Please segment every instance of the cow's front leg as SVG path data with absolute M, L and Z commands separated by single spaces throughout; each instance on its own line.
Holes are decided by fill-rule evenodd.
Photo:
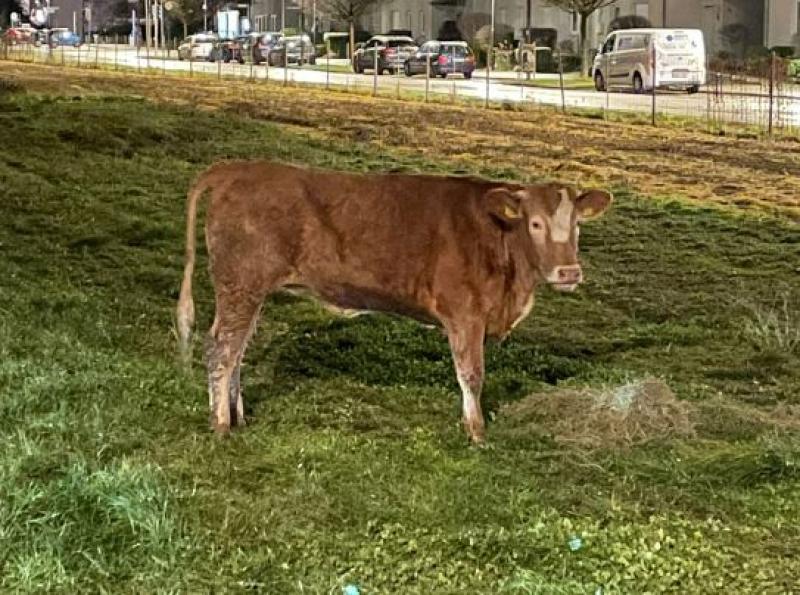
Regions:
M 448 325 L 447 332 L 453 358 L 458 381 L 462 392 L 463 423 L 466 431 L 473 443 L 480 444 L 484 442 L 485 436 L 485 426 L 480 401 L 484 370 L 484 340 L 485 330 L 482 324 L 473 323 Z

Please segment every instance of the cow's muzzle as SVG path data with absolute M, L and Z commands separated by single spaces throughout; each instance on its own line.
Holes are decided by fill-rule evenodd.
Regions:
M 557 266 L 548 277 L 547 280 L 553 288 L 559 291 L 573 291 L 582 281 L 582 271 L 580 265 Z

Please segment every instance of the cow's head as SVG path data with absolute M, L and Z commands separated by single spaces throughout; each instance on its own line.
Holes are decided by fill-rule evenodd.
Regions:
M 528 261 L 539 277 L 557 290 L 572 291 L 582 280 L 581 268 L 577 258 L 579 231 L 579 223 L 601 216 L 612 202 L 612 195 L 602 190 L 589 190 L 580 194 L 572 188 L 555 184 L 541 185 L 500 187 L 489 190 L 486 196 L 491 218 L 520 243 Z

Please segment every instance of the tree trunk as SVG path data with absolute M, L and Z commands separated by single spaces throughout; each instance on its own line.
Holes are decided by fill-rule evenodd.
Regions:
M 579 38 L 579 48 L 581 64 L 581 75 L 587 75 L 588 71 L 588 65 L 586 41 L 588 18 L 591 13 L 580 13 Z
M 182 23 L 183 25 L 184 39 L 188 37 L 188 25 L 186 20 L 183 20 Z
M 355 49 L 355 19 L 351 18 L 349 22 L 349 35 L 350 43 L 349 52 L 349 56 L 352 66 L 353 64 L 353 60 Z

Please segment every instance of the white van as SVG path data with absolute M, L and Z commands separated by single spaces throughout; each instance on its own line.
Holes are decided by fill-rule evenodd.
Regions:
M 706 59 L 703 32 L 695 29 L 628 29 L 615 31 L 609 34 L 596 55 L 592 69 L 595 86 L 598 91 L 616 87 L 628 88 L 639 93 L 662 87 L 675 87 L 685 89 L 690 93 L 696 93 L 706 81 Z M 655 55 L 655 74 L 652 66 Z

